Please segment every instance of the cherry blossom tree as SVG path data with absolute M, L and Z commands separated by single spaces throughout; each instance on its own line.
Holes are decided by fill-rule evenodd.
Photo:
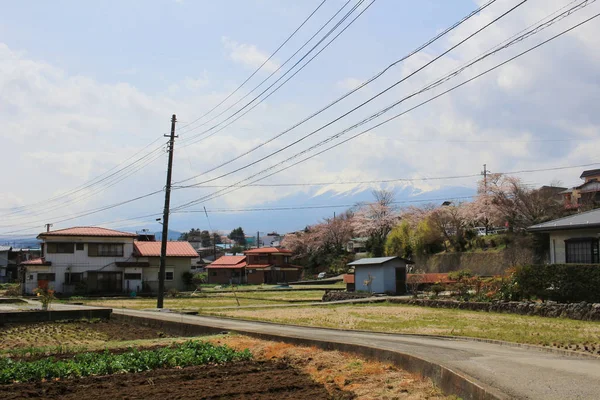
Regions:
M 371 251 L 375 257 L 383 255 L 384 245 L 387 236 L 399 220 L 399 215 L 393 204 L 393 193 L 389 191 L 381 190 L 379 191 L 372 191 L 376 202 L 359 205 L 358 211 L 355 213 L 352 224 L 355 232 L 359 235 L 369 236 L 371 244 Z

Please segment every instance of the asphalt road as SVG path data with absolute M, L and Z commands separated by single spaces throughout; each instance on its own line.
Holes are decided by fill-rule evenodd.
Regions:
M 452 339 L 404 335 L 357 332 L 293 326 L 218 318 L 122 309 L 115 309 L 113 313 L 174 321 L 213 327 L 229 331 L 250 332 L 362 345 L 397 351 L 425 359 L 462 373 L 505 394 L 507 398 L 524 399 L 600 399 L 600 359 L 581 357 L 576 355 L 570 356 L 535 349 L 459 339 Z

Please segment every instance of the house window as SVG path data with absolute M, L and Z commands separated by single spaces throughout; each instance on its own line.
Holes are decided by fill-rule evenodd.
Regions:
M 123 249 L 124 247 L 122 243 L 88 243 L 88 256 L 93 257 L 97 256 L 114 257 L 122 257 L 124 251 Z
M 598 240 L 591 238 L 578 238 L 576 239 L 570 239 L 565 241 L 566 263 L 590 264 L 599 263 L 599 257 Z
M 75 273 L 65 272 L 65 283 L 67 284 L 78 283 L 83 281 L 83 273 Z
M 84 249 L 84 243 L 77 243 L 76 246 L 76 250 L 79 251 L 83 251 Z
M 50 254 L 61 253 L 63 254 L 74 253 L 74 243 L 47 243 L 47 253 Z
M 55 281 L 55 274 L 53 273 L 38 273 L 38 277 L 37 275 L 38 281 Z
M 211 276 L 217 276 L 217 272 L 215 271 L 211 271 Z
M 165 274 L 165 280 L 168 281 L 172 281 L 174 278 L 174 272 L 172 271 L 167 271 Z
M 141 273 L 125 273 L 124 275 L 124 279 L 127 280 L 141 280 Z

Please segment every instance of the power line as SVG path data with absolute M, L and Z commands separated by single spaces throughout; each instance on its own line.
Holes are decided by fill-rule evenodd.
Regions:
M 523 56 L 536 49 L 598 17 L 599 13 L 585 20 L 518 54 L 501 63 L 478 74 L 473 77 L 414 106 L 392 117 L 354 135 L 328 148 L 301 160 L 280 170 L 263 177 L 249 183 L 252 184 L 288 169 L 305 161 L 332 149 L 355 138 L 373 130 L 416 109 L 465 85 L 489 73 L 514 60 Z M 224 189 L 200 198 L 183 204 L 175 208 L 175 210 L 186 208 L 198 203 L 220 197 L 226 193 L 221 193 L 228 189 Z M 230 186 L 230 188 L 235 187 L 230 193 L 244 186 L 234 187 L 239 184 L 289 161 L 301 154 L 317 147 L 312 145 L 312 147 L 285 160 L 279 163 Z M 320 143 L 326 143 L 328 140 Z
M 339 121 L 347 116 L 363 107 L 421 71 L 447 54 L 472 38 L 490 26 L 509 14 L 529 0 L 522 0 L 521 2 L 483 26 L 443 52 L 414 71 L 378 93 L 362 103 L 327 123 L 285 146 L 262 157 L 257 160 L 218 176 L 201 182 L 200 184 L 207 183 L 230 175 L 250 167 L 297 144 Z M 175 183 L 182 183 L 188 181 L 202 175 L 201 174 Z M 369 120 L 363 120 L 365 124 Z
M 184 125 L 178 129 L 183 129 L 195 123 L 211 113 L 223 104 L 236 93 L 252 78 L 278 53 L 281 48 L 285 46 L 295 35 L 314 15 L 325 3 L 328 0 L 322 0 L 320 3 L 309 15 L 277 48 L 257 69 L 253 72 L 233 91 L 220 102 L 207 112 L 202 115 L 191 122 Z M 180 134 L 187 133 L 184 132 Z
M 243 208 L 235 209 L 218 209 L 206 210 L 205 208 L 201 210 L 188 210 L 178 211 L 175 213 L 218 213 L 241 212 L 274 211 L 282 211 L 301 210 L 316 209 L 339 208 L 349 208 L 358 206 L 361 204 L 355 203 L 353 204 L 325 205 L 308 206 L 294 205 L 290 206 L 272 207 Z M 427 202 L 452 200 L 467 199 L 475 197 L 474 195 L 472 196 L 452 196 L 441 198 L 397 201 L 390 202 L 393 204 L 426 203 Z
M 277 91 L 286 83 L 302 70 L 355 22 L 376 0 L 372 0 L 368 5 L 320 50 L 281 84 L 264 97 L 245 112 L 213 133 L 202 138 L 199 137 L 211 131 L 238 114 L 257 100 L 288 74 L 340 26 L 353 13 L 354 13 L 365 0 L 360 0 L 357 4 L 352 7 L 315 45 L 279 78 L 237 111 L 222 121 L 203 131 L 183 140 L 185 147 L 203 140 L 212 136 L 226 128 L 244 116 L 251 111 Z M 186 133 L 201 127 L 201 125 L 184 132 Z M 330 22 L 328 21 L 324 26 Z
M 332 102 L 280 133 L 272 137 L 268 140 L 239 155 L 212 168 L 198 175 L 178 182 L 182 183 L 206 174 L 231 163 L 253 152 L 284 135 L 325 111 L 382 76 L 395 66 L 411 57 L 435 42 L 492 4 L 497 0 L 492 0 L 476 9 L 457 22 L 404 56 L 385 67 L 385 68 L 360 85 L 346 93 Z M 230 125 L 226 125 L 223 129 L 228 127 Z M 318 52 L 315 56 L 319 54 Z

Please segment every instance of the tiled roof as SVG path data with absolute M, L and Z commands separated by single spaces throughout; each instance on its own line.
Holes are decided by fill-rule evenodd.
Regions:
M 277 248 L 273 247 L 266 247 L 262 248 L 258 248 L 245 251 L 245 254 L 251 254 L 270 253 L 291 254 L 291 251 L 284 249 Z
M 73 227 L 69 228 L 47 232 L 44 232 L 38 235 L 38 237 L 59 236 L 81 236 L 104 237 L 137 237 L 137 234 L 133 233 L 118 231 L 110 229 L 98 227 Z
M 594 170 L 589 170 L 583 171 L 583 172 L 580 176 L 580 178 L 583 178 L 591 176 L 600 175 L 600 169 L 592 169 Z
M 223 256 L 218 259 L 206 267 L 207 268 L 217 269 L 224 268 L 236 269 L 240 269 L 246 266 L 246 256 Z
M 20 265 L 50 265 L 50 262 L 46 262 L 44 258 L 35 258 L 37 259 L 33 259 L 21 262 Z
M 198 254 L 194 248 L 186 241 L 167 241 L 167 257 L 187 257 L 194 258 L 198 257 Z M 137 257 L 160 257 L 161 251 L 161 242 L 138 241 L 134 241 L 134 252 Z
M 600 209 L 589 211 L 576 214 L 532 226 L 527 229 L 530 231 L 544 231 L 563 230 L 583 228 L 596 228 L 600 227 Z

